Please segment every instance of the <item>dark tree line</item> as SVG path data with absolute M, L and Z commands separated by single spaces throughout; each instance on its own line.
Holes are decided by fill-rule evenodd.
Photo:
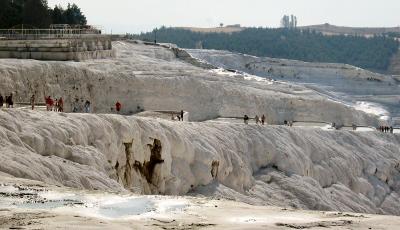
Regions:
M 271 57 L 301 60 L 311 62 L 321 62 L 344 63 L 349 64 L 368 69 L 386 71 L 390 63 L 390 59 L 399 50 L 399 43 L 390 36 L 377 36 L 369 38 L 358 36 L 326 36 L 315 31 L 283 28 L 276 29 L 262 28 L 249 28 L 239 32 L 229 34 L 225 33 L 202 33 L 192 32 L 188 30 L 163 27 L 157 30 L 157 41 L 174 43 L 184 48 L 197 48 L 200 43 L 204 49 L 214 49 L 225 50 L 263 57 Z M 150 41 L 154 40 L 154 32 L 144 33 L 135 36 L 136 38 Z
M 8 29 L 14 26 L 23 24 L 39 28 L 48 28 L 52 24 L 86 25 L 87 21 L 86 18 L 79 7 L 75 4 L 68 4 L 67 8 L 65 9 L 60 6 L 55 6 L 54 9 L 49 8 L 47 0 L 0 0 L 0 28 L 4 29 Z

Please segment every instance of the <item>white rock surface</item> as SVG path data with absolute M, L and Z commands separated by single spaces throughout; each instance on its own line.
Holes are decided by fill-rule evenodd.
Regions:
M 126 189 L 147 194 L 161 194 L 182 195 L 191 191 L 197 194 L 218 195 L 256 204 L 268 204 L 309 209 L 348 211 L 393 214 L 400 215 L 400 147 L 400 136 L 373 132 L 327 131 L 316 129 L 291 128 L 275 126 L 262 126 L 209 122 L 198 123 L 176 122 L 131 116 L 78 114 L 62 114 L 50 112 L 36 112 L 15 109 L 0 111 L 0 171 L 18 177 L 43 181 L 48 183 L 80 188 L 120 191 Z
M 195 121 L 211 119 L 218 117 L 242 117 L 246 114 L 253 118 L 256 114 L 266 114 L 269 123 L 281 123 L 285 120 L 309 120 L 331 122 L 339 124 L 378 125 L 376 117 L 357 111 L 353 108 L 334 101 L 315 91 L 297 85 L 275 82 L 254 81 L 243 75 L 237 74 L 227 75 L 199 68 L 175 58 L 174 52 L 168 48 L 123 42 L 117 42 L 112 45 L 116 50 L 117 58 L 110 60 L 94 60 L 82 62 L 48 62 L 29 60 L 20 60 L 4 59 L 0 60 L 0 93 L 7 94 L 14 92 L 15 102 L 28 102 L 31 94 L 36 93 L 38 100 L 43 101 L 44 95 L 50 95 L 56 97 L 64 96 L 66 111 L 70 111 L 72 103 L 77 99 L 81 100 L 82 105 L 86 99 L 92 101 L 93 111 L 97 113 L 106 113 L 111 111 L 117 100 L 123 104 L 123 114 L 132 114 L 138 110 L 138 106 L 147 110 L 166 110 L 179 111 L 183 109 L 190 113 L 190 118 Z
M 75 98 L 92 101 L 93 112 L 105 114 L 70 114 L 34 111 L 23 109 L 4 109 L 0 111 L 0 172 L 17 177 L 42 181 L 51 184 L 80 188 L 113 191 L 132 191 L 147 194 L 183 195 L 188 193 L 221 196 L 258 204 L 269 204 L 309 209 L 349 211 L 400 215 L 400 148 L 400 136 L 374 132 L 326 131 L 320 129 L 271 126 L 265 127 L 213 121 L 192 123 L 107 114 L 118 99 L 123 105 L 123 113 L 130 114 L 136 112 L 138 106 L 147 110 L 188 111 L 193 122 L 222 117 L 240 117 L 244 115 L 267 114 L 267 123 L 279 123 L 284 120 L 317 121 L 335 122 L 339 124 L 378 125 L 378 117 L 362 112 L 303 86 L 266 80 L 253 76 L 199 68 L 177 59 L 173 51 L 167 48 L 122 42 L 115 42 L 118 58 L 110 60 L 94 60 L 83 62 L 44 62 L 29 60 L 0 60 L 0 90 L 3 94 L 13 92 L 17 102 L 27 102 L 33 92 L 41 99 L 45 95 L 64 96 L 67 112 Z
M 218 67 L 229 69 L 233 69 L 264 77 L 281 81 L 290 82 L 303 85 L 310 89 L 317 91 L 334 99 L 339 100 L 356 105 L 360 103 L 367 103 L 375 108 L 373 113 L 383 116 L 387 116 L 391 114 L 395 118 L 393 123 L 400 125 L 399 121 L 400 113 L 400 82 L 398 78 L 375 73 L 352 66 L 344 64 L 326 63 L 310 63 L 292 60 L 258 57 L 225 51 L 213 50 L 186 50 L 194 57 Z M 382 109 L 389 112 L 381 112 Z M 372 110 L 366 110 L 368 113 Z

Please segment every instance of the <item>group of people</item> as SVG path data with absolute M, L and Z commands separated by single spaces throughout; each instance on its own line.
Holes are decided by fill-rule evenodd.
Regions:
M 394 129 L 391 125 L 390 127 L 388 126 L 381 126 L 377 129 L 381 132 L 386 133 L 391 133 L 393 134 L 394 133 Z
M 290 121 L 284 120 L 284 125 L 287 126 L 292 127 L 293 125 L 293 121 Z
M 255 119 L 256 124 L 260 124 L 265 125 L 266 119 L 265 115 L 262 115 L 261 118 L 257 115 L 256 114 Z M 248 115 L 244 115 L 244 122 L 245 124 L 249 124 L 249 121 L 250 119 Z
M 13 98 L 13 94 L 12 93 L 8 96 L 5 96 L 5 99 L 0 93 L 0 108 L 4 107 L 3 106 L 5 102 L 6 104 L 6 108 L 13 108 L 14 106 Z
M 78 98 L 77 97 L 72 105 L 72 112 L 75 113 L 83 112 L 86 113 L 90 113 L 91 111 L 91 102 L 88 100 L 84 101 L 82 98 L 80 103 Z
M 54 99 L 50 97 L 52 96 L 49 96 L 45 97 L 46 111 L 64 112 L 64 101 L 62 97 L 58 98 L 60 99 Z M 32 111 L 33 109 L 34 111 L 35 101 L 35 95 L 32 95 L 31 100 Z

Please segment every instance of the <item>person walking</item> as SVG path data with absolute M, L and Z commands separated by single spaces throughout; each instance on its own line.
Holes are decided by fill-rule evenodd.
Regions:
M 394 129 L 392 125 L 390 128 L 390 133 L 393 134 L 394 133 Z
M 246 115 L 244 115 L 244 123 L 247 124 L 248 124 L 249 117 Z
M 35 104 L 35 94 L 33 94 L 30 99 L 31 109 L 34 110 Z
M 8 97 L 8 104 L 9 108 L 13 108 L 14 103 L 13 100 L 13 94 L 11 93 Z
M 184 117 L 184 111 L 182 109 L 180 113 L 181 119 L 183 121 L 185 120 L 183 119 Z
M 59 103 L 57 97 L 54 101 L 54 107 L 53 111 L 58 112 L 59 108 Z
M 49 111 L 50 111 L 50 96 L 46 97 L 45 98 L 46 110 Z
M 118 100 L 115 105 L 117 113 L 120 113 L 122 106 L 122 105 Z
M 61 96 L 58 101 L 58 112 L 64 112 L 64 108 L 63 110 L 64 104 L 63 99 Z
M 79 112 L 78 111 L 78 106 L 79 100 L 80 99 L 76 98 L 73 104 L 73 108 L 72 112 L 75 113 Z
M 54 100 L 49 96 L 49 111 L 53 111 L 54 104 Z
M 90 113 L 90 110 L 91 104 L 89 100 L 86 100 L 84 107 L 85 111 L 85 113 Z
M 257 125 L 260 123 L 260 120 L 258 115 L 255 116 L 255 121 Z
M 266 118 L 264 114 L 263 114 L 261 118 L 261 122 L 263 126 L 265 123 Z
M 2 95 L 0 93 L 0 110 L 2 108 L 4 103 L 4 99 Z

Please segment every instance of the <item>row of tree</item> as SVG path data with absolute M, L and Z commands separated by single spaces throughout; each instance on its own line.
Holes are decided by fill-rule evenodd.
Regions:
M 47 0 L 0 0 L 0 29 L 7 29 L 19 25 L 24 24 L 39 28 L 49 28 L 50 24 L 57 24 L 86 25 L 87 21 L 85 16 L 76 4 L 68 4 L 66 9 L 60 6 L 55 6 L 52 10 L 48 5 Z
M 358 36 L 326 36 L 318 32 L 307 30 L 298 30 L 289 25 L 289 28 L 269 29 L 271 28 L 249 28 L 239 32 L 229 34 L 227 33 L 198 33 L 183 29 L 171 28 L 163 27 L 152 32 L 136 35 L 135 38 L 144 40 L 153 41 L 156 33 L 158 42 L 165 42 L 174 43 L 184 48 L 197 48 L 201 44 L 201 48 L 225 50 L 263 57 L 270 57 L 292 59 L 315 62 L 345 63 L 368 69 L 375 70 L 386 71 L 390 63 L 390 59 L 399 50 L 399 42 L 389 36 L 377 36 L 369 38 Z M 291 24 L 295 26 L 295 18 Z
M 284 15 L 282 19 L 281 20 L 281 27 L 284 28 L 288 28 L 290 29 L 297 28 L 298 20 L 297 22 L 297 17 L 293 15 Z

